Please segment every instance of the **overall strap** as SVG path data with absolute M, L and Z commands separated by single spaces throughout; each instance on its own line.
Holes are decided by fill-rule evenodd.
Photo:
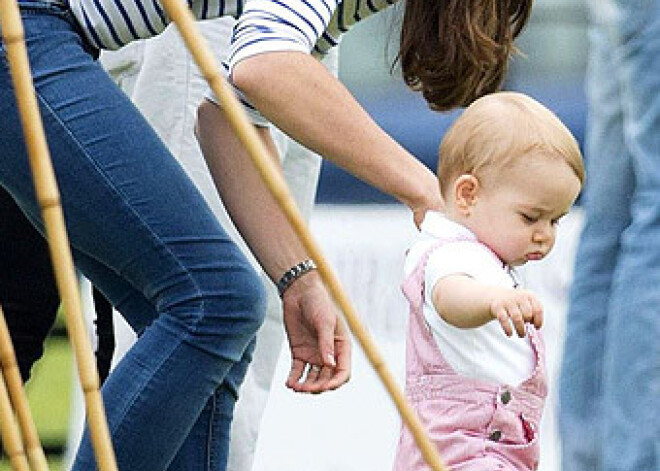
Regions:
M 462 237 L 442 239 L 430 246 L 423 254 L 414 270 L 402 283 L 401 288 L 409 303 L 409 320 L 406 350 L 408 378 L 426 374 L 457 374 L 444 358 L 439 349 L 433 337 L 431 329 L 424 317 L 423 311 L 425 298 L 424 277 L 427 264 L 432 253 L 440 247 L 457 242 L 469 242 L 478 243 L 473 239 Z

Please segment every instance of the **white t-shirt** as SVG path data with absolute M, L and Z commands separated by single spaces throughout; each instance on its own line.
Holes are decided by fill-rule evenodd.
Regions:
M 439 212 L 428 212 L 422 224 L 418 239 L 412 246 L 407 255 L 404 268 L 406 277 L 416 268 L 423 254 L 441 239 L 460 240 L 449 242 L 435 249 L 430 256 L 425 270 L 424 301 L 424 316 L 443 356 L 456 372 L 467 377 L 516 386 L 529 377 L 533 370 L 535 361 L 533 350 L 527 338 L 520 338 L 515 334 L 511 337 L 506 336 L 498 321 L 494 320 L 476 328 L 468 329 L 457 328 L 444 321 L 434 307 L 432 301 L 432 289 L 441 278 L 454 274 L 465 274 L 486 285 L 517 287 L 516 275 L 484 245 L 478 242 L 474 234 L 467 228 L 448 219 Z

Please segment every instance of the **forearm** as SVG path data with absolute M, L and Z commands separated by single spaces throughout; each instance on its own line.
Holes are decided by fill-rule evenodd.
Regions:
M 231 128 L 222 111 L 218 106 L 207 102 L 200 106 L 197 130 L 199 142 L 217 190 L 231 219 L 262 267 L 273 281 L 277 281 L 286 270 L 309 257 L 283 212 L 265 185 L 247 153 Z M 267 128 L 259 127 L 258 132 L 264 142 L 269 153 L 280 168 L 277 152 Z
M 434 306 L 436 310 L 447 323 L 460 328 L 473 328 L 481 326 L 494 319 L 491 312 L 492 290 L 497 288 L 486 287 L 466 275 L 450 275 L 438 281 L 433 289 L 432 296 Z
M 335 78 L 313 57 L 299 52 L 277 52 L 262 54 L 245 59 L 236 65 L 233 72 L 233 81 L 262 113 L 280 128 L 296 140 L 370 184 L 393 196 L 414 210 L 440 207 L 439 189 L 436 176 L 384 132 L 369 116 L 339 81 Z
M 279 280 L 284 272 L 308 257 L 284 213 L 270 193 L 243 147 L 231 128 L 222 111 L 216 105 L 206 102 L 199 107 L 197 132 L 199 141 L 217 189 L 232 220 L 257 259 L 273 281 Z M 282 296 L 283 320 L 290 347 L 292 364 L 286 386 L 298 392 L 319 393 L 338 388 L 350 378 L 351 346 L 347 331 L 316 270 L 297 279 Z M 275 147 L 266 127 L 257 128 L 272 158 L 279 161 Z

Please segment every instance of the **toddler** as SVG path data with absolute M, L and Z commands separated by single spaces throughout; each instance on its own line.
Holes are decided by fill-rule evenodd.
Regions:
M 584 182 L 584 169 L 579 147 L 570 132 L 552 112 L 528 96 L 512 92 L 499 92 L 482 97 L 469 106 L 449 129 L 440 146 L 439 182 L 446 213 L 427 212 L 418 239 L 407 253 L 403 290 L 410 304 L 406 367 L 406 393 L 450 471 L 534 470 L 538 467 L 539 449 L 538 429 L 547 390 L 542 335 L 543 307 L 534 294 L 519 287 L 514 267 L 545 257 L 554 246 L 557 222 L 570 210 Z M 408 430 L 403 426 L 394 465 L 394 471 L 428 470 Z

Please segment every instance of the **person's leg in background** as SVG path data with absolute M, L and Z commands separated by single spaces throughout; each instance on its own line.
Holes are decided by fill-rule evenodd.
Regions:
M 0 265 L 1 269 L 0 282 L 0 301 L 12 340 L 21 376 L 24 382 L 28 381 L 32 367 L 40 359 L 44 352 L 44 342 L 54 324 L 60 303 L 60 299 L 54 277 L 50 255 L 46 240 L 32 225 L 9 194 L 0 186 Z M 93 301 L 90 305 L 96 316 L 94 323 L 98 341 L 96 351 L 98 372 L 102 382 L 109 373 L 111 357 L 114 347 L 114 339 L 112 335 L 112 309 L 105 297 L 96 288 L 93 292 Z
M 120 84 L 177 158 L 200 190 L 221 223 L 247 254 L 248 250 L 230 221 L 218 196 L 193 131 L 197 108 L 206 90 L 206 84 L 174 27 L 170 27 L 158 37 L 120 51 L 102 54 L 101 60 L 108 71 Z M 253 358 L 243 384 L 233 419 L 229 456 L 228 471 L 247 471 L 251 470 L 262 415 L 266 404 L 284 335 L 280 300 L 274 285 L 266 275 L 261 275 L 268 294 L 267 299 L 266 319 L 259 332 Z M 321 162 L 319 157 L 273 128 L 272 132 L 279 149 L 285 177 L 303 216 L 308 220 L 312 210 Z M 199 23 L 202 32 L 221 61 L 227 52 L 234 20 L 224 18 Z M 338 66 L 336 47 L 324 60 L 325 65 L 336 74 Z M 229 398 L 216 398 L 206 406 L 210 411 L 220 402 Z M 173 465 L 174 469 L 186 460 L 180 455 Z M 207 424 L 199 423 L 195 426 L 202 430 Z
M 560 384 L 560 423 L 562 433 L 563 467 L 565 471 L 657 470 L 660 447 L 659 423 L 660 352 L 657 341 L 660 325 L 657 313 L 660 297 L 657 287 L 660 282 L 660 144 L 660 83 L 657 59 L 660 53 L 660 27 L 657 2 L 634 2 L 624 5 L 619 2 L 591 2 L 590 58 L 588 72 L 589 113 L 586 155 L 588 170 L 584 201 L 585 223 L 576 259 Z
M 42 236 L 30 223 L 8 192 L 0 188 L 0 303 L 10 332 L 23 382 L 28 381 L 32 365 L 43 355 L 45 338 L 54 324 L 60 300 L 54 278 L 51 261 L 46 241 Z
M 95 352 L 97 368 L 101 385 L 109 375 L 116 344 L 114 330 L 113 307 L 107 299 L 96 287 L 92 287 L 92 303 L 95 316 L 93 322 L 96 335 L 96 347 Z
M 584 210 L 585 221 L 577 251 L 568 312 L 560 381 L 559 418 L 562 441 L 562 470 L 567 471 L 600 471 L 603 441 L 602 418 L 602 376 L 612 277 L 617 263 L 621 234 L 630 222 L 628 202 L 632 191 L 633 180 L 630 156 L 625 145 L 623 133 L 623 113 L 619 81 L 614 70 L 612 41 L 608 29 L 597 18 L 593 18 L 589 33 L 590 47 L 587 75 L 587 93 L 589 106 L 585 150 L 587 170 L 587 179 L 581 205 Z
M 619 0 L 616 27 L 618 39 L 615 69 L 622 80 L 626 141 L 632 157 L 635 187 L 629 204 L 632 221 L 622 234 L 618 261 L 614 275 L 608 315 L 603 380 L 604 438 L 603 469 L 607 471 L 651 471 L 660 469 L 660 333 L 660 208 L 660 60 L 660 0 Z

